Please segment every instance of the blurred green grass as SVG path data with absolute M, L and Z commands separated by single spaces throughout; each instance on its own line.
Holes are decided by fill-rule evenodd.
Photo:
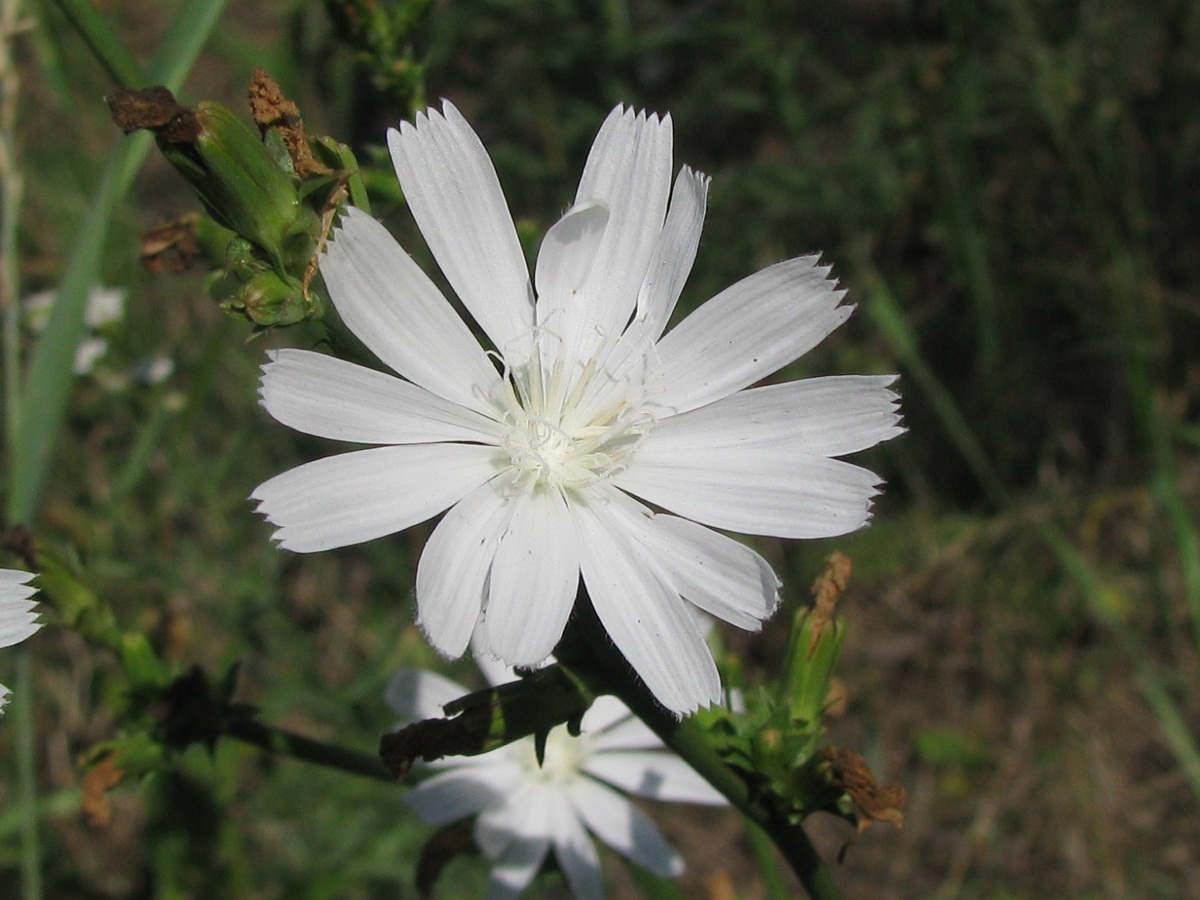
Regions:
M 901 370 L 908 436 L 862 457 L 889 480 L 871 530 L 837 542 L 765 547 L 797 604 L 834 545 L 854 557 L 846 720 L 835 730 L 912 795 L 905 831 L 868 833 L 839 872 L 851 897 L 1185 896 L 1200 879 L 1196 802 L 1138 682 L 1151 672 L 1195 736 L 1200 719 L 1197 556 L 1200 269 L 1200 129 L 1196 119 L 1200 10 L 1187 2 L 1037 2 L 794 3 L 475 1 L 432 6 L 413 50 L 427 66 L 426 96 L 453 98 L 485 140 L 522 228 L 542 232 L 569 202 L 586 150 L 605 112 L 621 101 L 673 114 L 677 158 L 714 176 L 705 238 L 683 302 L 691 307 L 760 266 L 819 248 L 861 308 L 849 325 L 785 374 Z M 114 341 L 112 366 L 158 351 L 173 356 L 177 372 L 163 385 L 111 393 L 92 380 L 77 383 L 37 531 L 75 549 L 101 594 L 180 665 L 243 666 L 242 694 L 272 722 L 370 751 L 391 720 L 381 698 L 386 675 L 399 664 L 436 665 L 411 624 L 412 565 L 424 531 L 336 553 L 302 558 L 277 553 L 244 497 L 264 478 L 324 448 L 269 421 L 255 403 L 256 371 L 268 346 L 311 346 L 318 334 L 301 328 L 256 339 L 208 305 L 197 277 L 148 276 L 135 266 L 138 229 L 189 207 L 170 170 L 152 159 L 109 235 L 103 281 L 131 287 L 130 319 Z M 413 895 L 411 871 L 426 830 L 404 813 L 399 792 L 225 744 L 185 759 L 177 775 L 121 791 L 114 825 L 88 830 L 72 810 L 48 812 L 46 890 L 49 897 L 364 897 Z M 22 43 L 20 151 L 27 186 L 20 247 L 25 292 L 55 283 L 106 150 L 119 140 L 98 97 L 107 81 L 51 5 L 31 5 L 39 27 Z M 250 66 L 266 57 L 317 129 L 354 142 L 363 160 L 404 110 L 377 88 L 330 31 L 319 5 L 293 2 L 266 9 L 232 6 L 184 94 L 241 104 Z M 111 663 L 59 630 L 36 641 L 40 778 L 45 795 L 79 785 L 72 758 L 111 731 Z M 762 896 L 744 853 L 734 841 L 727 852 L 692 853 L 692 895 L 707 896 L 703 876 L 728 871 L 742 897 Z M 129 3 L 109 8 L 117 33 L 144 59 L 168 17 L 166 4 Z M 727 637 L 755 667 L 772 674 L 784 638 L 782 614 L 757 638 Z M 477 894 L 479 867 L 454 866 L 444 896 Z M 1062 538 L 1096 590 L 1074 575 L 1044 538 L 1048 528 Z M 390 220 L 406 247 L 429 262 L 413 226 L 400 214 Z M 0 885 L 17 883 L 16 855 L 0 851 Z M 830 828 L 833 852 L 847 836 Z

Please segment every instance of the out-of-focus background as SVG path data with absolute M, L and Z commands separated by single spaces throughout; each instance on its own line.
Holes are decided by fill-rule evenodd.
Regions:
M 683 301 L 689 308 L 766 264 L 819 249 L 859 307 L 851 322 L 784 375 L 899 371 L 908 435 L 856 458 L 888 479 L 869 530 L 829 542 L 758 544 L 785 578 L 788 611 L 799 606 L 833 548 L 851 556 L 856 572 L 841 609 L 851 628 L 840 672 L 846 699 L 829 740 L 862 751 L 881 778 L 908 787 L 904 829 L 871 828 L 835 871 L 850 898 L 1200 897 L 1200 654 L 1200 5 L 1182 0 L 848 0 L 807 4 L 770 0 L 229 3 L 180 98 L 222 100 L 242 114 L 251 66 L 265 66 L 300 105 L 311 131 L 348 142 L 368 167 L 375 209 L 421 262 L 430 260 L 388 174 L 383 131 L 429 99 L 452 98 L 486 142 L 529 248 L 570 202 L 587 148 L 606 112 L 620 101 L 672 115 L 677 159 L 714 177 L 704 240 Z M 215 308 L 198 273 L 150 275 L 137 265 L 140 230 L 196 207 L 174 171 L 152 154 L 107 234 L 101 283 L 128 292 L 123 316 L 94 328 L 106 347 L 76 383 L 36 534 L 74 551 L 82 570 L 127 626 L 144 631 L 173 663 L 220 673 L 240 660 L 239 699 L 259 706 L 266 721 L 370 752 L 393 720 L 381 697 L 388 674 L 399 665 L 426 665 L 469 679 L 470 666 L 440 664 L 412 625 L 413 563 L 428 529 L 312 557 L 279 553 L 245 497 L 266 477 L 331 449 L 272 422 L 256 404 L 256 374 L 270 346 L 313 346 L 309 325 L 259 336 Z M 385 786 L 226 743 L 190 750 L 170 773 L 114 790 L 110 824 L 89 827 L 79 811 L 80 754 L 115 731 L 113 661 L 65 629 L 48 627 L 30 643 L 48 898 L 198 897 L 359 898 L 415 896 L 411 870 L 428 833 Z M 101 97 L 113 85 L 53 2 L 29 0 L 0 80 L 15 100 L 15 163 L 25 185 L 18 249 L 23 297 L 55 285 L 117 133 Z M 689 860 L 686 897 L 764 897 L 736 817 L 660 807 L 650 810 Z M 180 3 L 107 0 L 96 5 L 138 59 L 150 59 Z M 790 616 L 783 611 L 758 635 L 724 634 L 749 679 L 776 674 Z M 11 766 L 0 777 L 0 894 L 17 896 L 19 819 Z M 441 896 L 477 896 L 487 865 L 468 858 L 449 867 Z M 842 821 L 811 819 L 818 845 L 831 858 L 851 835 Z M 605 856 L 614 896 L 637 896 L 619 861 Z M 0 724 L 0 761 L 13 757 L 12 717 Z M 357 27 L 350 13 L 367 8 L 388 28 Z M 552 874 L 534 892 L 562 890 Z

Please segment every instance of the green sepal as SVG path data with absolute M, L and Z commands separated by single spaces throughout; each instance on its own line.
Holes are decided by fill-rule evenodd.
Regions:
M 818 616 L 813 609 L 805 608 L 796 613 L 789 639 L 785 672 L 781 685 L 780 702 L 789 705 L 792 718 L 803 723 L 818 723 L 824 713 L 831 690 L 833 676 L 845 638 L 845 626 L 839 619 Z

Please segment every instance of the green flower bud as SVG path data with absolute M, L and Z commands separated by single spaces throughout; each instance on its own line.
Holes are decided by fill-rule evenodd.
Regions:
M 274 270 L 263 269 L 252 276 L 221 304 L 226 310 L 242 314 L 257 326 L 262 327 L 289 325 L 319 316 L 324 310 L 324 303 L 320 295 L 312 291 L 307 291 L 298 279 L 280 277 Z M 227 286 L 232 279 L 226 279 Z
M 215 222 L 255 244 L 281 273 L 286 271 L 285 251 L 301 236 L 303 245 L 314 247 L 319 236 L 321 223 L 315 212 L 300 201 L 293 177 L 272 156 L 258 135 L 245 123 L 224 106 L 212 101 L 203 101 L 193 108 L 181 107 L 167 89 L 159 87 L 136 91 L 118 90 L 107 96 L 116 123 L 127 132 L 140 129 L 152 130 L 165 157 L 189 181 Z

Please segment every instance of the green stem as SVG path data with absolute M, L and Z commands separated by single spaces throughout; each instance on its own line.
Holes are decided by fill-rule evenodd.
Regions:
M 576 602 L 573 624 L 590 656 L 593 669 L 608 689 L 620 699 L 674 751 L 756 825 L 763 829 L 791 867 L 812 900 L 838 900 L 841 896 L 829 869 L 812 844 L 801 824 L 789 822 L 767 809 L 751 797 L 747 786 L 710 746 L 703 731 L 689 719 L 678 719 L 658 703 L 605 632 L 586 594 L 582 592 Z
M 87 0 L 53 0 L 83 38 L 94 55 L 117 84 L 129 88 L 149 86 L 152 82 L 146 72 L 126 50 L 114 33 L 103 15 Z
M 748 841 L 757 865 L 757 869 L 763 880 L 768 900 L 789 900 L 790 891 L 783 877 L 771 839 L 756 823 L 748 822 L 746 828 Z
M 237 719 L 225 727 L 224 733 L 228 736 L 253 745 L 269 753 L 287 756 L 300 760 L 393 784 L 397 783 L 384 767 L 377 755 L 364 753 L 336 745 L 328 744 L 287 731 L 269 726 L 253 720 Z

